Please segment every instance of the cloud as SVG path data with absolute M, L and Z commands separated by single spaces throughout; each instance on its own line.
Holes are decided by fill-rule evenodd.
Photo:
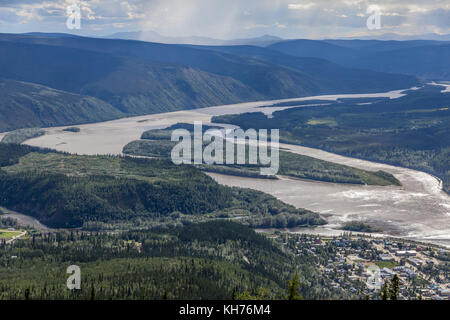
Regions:
M 442 0 L 349 0 L 335 1 L 325 0 L 149 0 L 0 0 L 0 32 L 50 31 L 69 32 L 65 27 L 66 7 L 70 4 L 76 3 L 80 5 L 82 14 L 82 28 L 79 32 L 89 35 L 97 35 L 99 30 L 104 34 L 111 34 L 118 31 L 133 31 L 137 30 L 154 31 L 169 36 L 189 36 L 193 35 L 226 38 L 247 37 L 270 33 L 288 38 L 309 37 L 323 38 L 340 37 L 357 33 L 370 35 L 371 31 L 366 28 L 366 21 L 368 17 L 366 10 L 371 4 L 376 4 L 381 8 L 382 20 L 382 31 L 416 34 L 427 32 L 450 33 L 450 3 Z
M 312 3 L 308 3 L 302 4 L 303 3 L 288 4 L 288 9 L 291 10 L 303 10 L 311 8 L 315 6 L 315 3 L 314 3 L 310 2 Z

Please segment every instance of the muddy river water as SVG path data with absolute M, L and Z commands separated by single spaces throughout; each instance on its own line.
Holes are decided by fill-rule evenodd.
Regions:
M 342 233 L 337 228 L 345 221 L 359 220 L 380 226 L 385 234 L 440 244 L 450 247 L 450 197 L 442 191 L 440 180 L 426 173 L 403 168 L 345 157 L 311 148 L 283 144 L 280 146 L 293 152 L 329 161 L 368 170 L 383 170 L 391 173 L 402 183 L 402 187 L 380 187 L 327 183 L 304 180 L 296 180 L 282 177 L 278 180 L 268 180 L 227 176 L 216 174 L 209 174 L 220 183 L 225 185 L 245 187 L 263 191 L 297 207 L 309 209 L 319 213 L 330 223 L 325 227 L 297 230 L 303 232 L 325 234 L 337 234 Z M 261 111 L 269 115 L 274 111 L 287 107 L 260 107 L 286 101 L 302 101 L 311 99 L 332 100 L 340 98 L 373 97 L 387 97 L 394 99 L 402 96 L 401 90 L 387 93 L 319 96 L 285 100 L 254 102 L 184 111 L 135 117 L 93 124 L 79 125 L 81 132 L 75 133 L 62 131 L 63 127 L 45 129 L 46 135 L 27 141 L 29 145 L 44 147 L 80 154 L 121 154 L 123 147 L 131 141 L 139 139 L 143 132 L 150 129 L 166 127 L 179 122 L 191 123 L 201 121 L 206 124 L 210 122 L 213 115 L 219 115 Z

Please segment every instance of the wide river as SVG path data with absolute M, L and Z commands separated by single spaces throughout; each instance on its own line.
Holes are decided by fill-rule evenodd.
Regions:
M 402 183 L 402 187 L 380 187 L 327 183 L 304 180 L 296 180 L 283 177 L 278 180 L 268 180 L 209 174 L 221 184 L 256 189 L 270 194 L 297 207 L 309 209 L 318 212 L 329 222 L 328 226 L 311 229 L 292 230 L 292 231 L 332 235 L 342 233 L 337 228 L 345 221 L 359 220 L 380 226 L 385 234 L 416 240 L 430 242 L 450 247 L 450 197 L 442 191 L 440 180 L 426 173 L 403 168 L 345 157 L 315 149 L 283 144 L 281 146 L 296 153 L 368 170 L 382 170 L 392 173 Z M 121 154 L 124 146 L 131 141 L 139 139 L 143 132 L 150 129 L 163 128 L 179 122 L 192 123 L 199 120 L 205 124 L 210 123 L 212 115 L 219 115 L 261 111 L 268 115 L 275 111 L 287 107 L 260 107 L 280 102 L 314 100 L 312 99 L 333 100 L 340 98 L 375 97 L 387 97 L 394 99 L 402 96 L 402 91 L 393 91 L 388 93 L 316 96 L 294 99 L 245 103 L 161 114 L 142 116 L 92 124 L 78 125 L 82 132 L 74 133 L 61 131 L 64 127 L 46 128 L 46 135 L 27 141 L 29 145 L 51 148 L 72 153 L 93 155 L 98 154 Z

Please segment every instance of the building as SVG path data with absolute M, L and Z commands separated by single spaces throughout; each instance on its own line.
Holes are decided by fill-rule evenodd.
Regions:
M 414 250 L 398 250 L 400 251 L 396 251 L 396 255 L 400 257 L 413 257 L 417 255 L 417 252 Z
M 387 278 L 391 279 L 395 274 L 395 272 L 388 268 L 384 268 L 380 271 L 380 275 L 383 279 Z
M 411 264 L 416 267 L 420 267 L 422 265 L 422 261 L 415 258 L 410 257 L 410 258 L 407 259 L 407 261 Z
M 450 289 L 439 289 L 438 292 L 440 296 L 446 297 L 450 297 Z
M 388 254 L 380 254 L 379 257 L 380 260 L 383 261 L 394 261 L 394 257 L 392 255 Z

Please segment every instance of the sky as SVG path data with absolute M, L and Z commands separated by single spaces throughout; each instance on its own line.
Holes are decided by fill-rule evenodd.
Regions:
M 200 36 L 221 39 L 229 39 L 255 37 L 267 34 L 288 38 L 309 38 L 314 39 L 368 36 L 387 33 L 396 33 L 406 35 L 414 35 L 430 33 L 450 34 L 450 0 L 342 0 L 338 1 L 328 0 L 79 0 L 0 0 L 0 33 L 45 32 L 60 32 L 91 36 L 111 35 L 117 32 L 140 31 L 154 31 L 165 36 L 179 37 L 190 36 Z M 67 7 L 74 4 L 81 8 L 81 30 L 69 30 L 65 24 L 68 18 Z M 377 5 L 380 10 L 381 29 L 370 30 L 366 23 L 370 15 L 366 10 L 372 5 Z

